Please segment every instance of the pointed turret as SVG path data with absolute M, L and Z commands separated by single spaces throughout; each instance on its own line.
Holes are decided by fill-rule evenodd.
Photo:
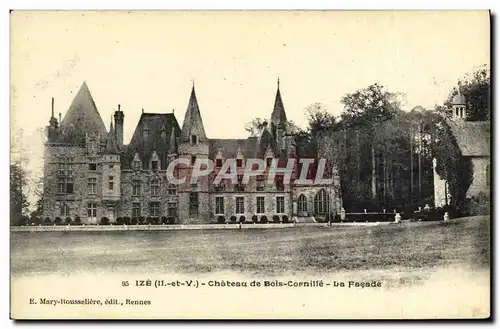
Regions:
M 99 134 L 102 141 L 105 141 L 107 134 L 106 128 L 102 119 L 97 109 L 93 99 L 86 83 L 84 82 L 77 93 L 60 125 L 61 131 L 64 136 L 64 139 L 69 142 L 82 143 L 85 141 L 85 134 L 88 133 Z
M 276 95 L 275 102 L 270 122 L 270 131 L 276 143 L 279 152 L 283 152 L 287 147 L 285 139 L 287 127 L 287 119 L 280 91 L 280 82 L 278 78 Z
M 107 137 L 106 152 L 106 153 L 111 154 L 116 154 L 118 153 L 118 149 L 117 144 L 115 133 L 113 125 L 113 121 L 111 121 L 110 126 L 110 130 Z
M 196 144 L 202 142 L 206 142 L 207 140 L 198 104 L 195 91 L 194 84 L 193 85 L 189 102 L 185 116 L 181 132 L 180 139 L 180 143 L 187 143 Z
M 282 99 L 279 86 L 279 79 L 278 77 L 277 88 L 277 89 L 273 111 L 271 117 L 271 124 L 275 127 L 285 126 L 287 122 L 287 119 Z

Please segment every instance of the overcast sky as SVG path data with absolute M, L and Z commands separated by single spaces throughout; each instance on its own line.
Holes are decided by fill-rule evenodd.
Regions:
M 305 107 L 319 101 L 337 116 L 342 109 L 340 100 L 343 95 L 377 82 L 387 87 L 388 91 L 405 93 L 407 110 L 419 105 L 430 109 L 444 100 L 459 78 L 483 64 L 489 64 L 489 12 L 400 12 L 378 11 L 354 12 L 122 12 L 18 12 L 11 13 L 11 40 L 12 126 L 23 128 L 23 146 L 30 157 L 28 167 L 37 176 L 42 166 L 43 143 L 39 131 L 49 122 L 51 98 L 55 98 L 56 113 L 61 112 L 63 117 L 81 84 L 86 81 L 105 124 L 109 128 L 110 117 L 119 103 L 125 114 L 125 143 L 130 140 L 143 108 L 147 112 L 167 113 L 174 109 L 178 122 L 182 125 L 193 79 L 208 138 L 245 138 L 247 134 L 244 129 L 245 123 L 256 117 L 269 117 L 273 107 L 278 75 L 284 104 L 288 117 L 302 127 L 306 125 Z

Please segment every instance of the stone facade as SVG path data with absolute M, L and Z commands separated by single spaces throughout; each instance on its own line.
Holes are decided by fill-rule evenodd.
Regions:
M 48 141 L 45 146 L 43 218 L 47 221 L 64 220 L 68 217 L 72 220 L 78 219 L 84 224 L 99 224 L 106 217 L 112 224 L 123 218 L 153 218 L 183 224 L 221 222 L 283 221 L 310 216 L 323 217 L 340 212 L 341 202 L 339 191 L 340 179 L 335 175 L 332 184 L 319 184 L 296 181 L 298 157 L 293 147 L 292 137 L 287 135 L 287 122 L 279 85 L 269 127 L 265 128 L 260 136 L 243 139 L 211 139 L 206 136 L 193 85 L 182 129 L 173 114 L 143 113 L 129 144 L 123 145 L 124 112 L 119 107 L 107 132 L 85 82 L 73 101 L 60 126 L 53 112 L 47 128 Z M 252 158 L 275 161 L 279 164 L 294 158 L 294 165 L 291 170 L 292 184 L 280 184 L 280 176 L 271 182 L 267 182 L 268 168 L 262 175 L 251 177 L 247 185 L 240 181 L 245 169 L 246 161 Z M 237 184 L 226 179 L 215 185 L 214 180 L 220 168 L 216 168 L 211 175 L 198 178 L 196 185 L 189 181 L 196 162 L 211 159 L 218 165 L 218 160 L 237 159 Z M 173 160 L 185 159 L 186 164 L 176 166 L 176 176 L 188 178 L 186 183 L 178 185 L 170 184 L 166 170 Z M 307 198 L 307 211 L 298 211 L 298 201 Z
M 466 193 L 466 198 L 474 198 L 480 200 L 489 199 L 491 178 L 490 173 L 491 164 L 490 153 L 490 123 L 485 121 L 475 122 L 466 121 L 467 117 L 467 112 L 466 101 L 463 95 L 459 92 L 453 99 L 452 110 L 453 117 L 448 123 L 464 158 L 468 158 L 472 162 L 473 170 L 473 180 Z M 434 198 L 436 207 L 441 207 L 450 202 L 448 187 L 446 180 L 440 178 L 435 169 L 436 165 L 436 159 L 434 159 Z

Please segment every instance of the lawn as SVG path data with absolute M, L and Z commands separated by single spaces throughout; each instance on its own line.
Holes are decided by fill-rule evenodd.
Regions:
M 465 264 L 473 268 L 489 269 L 490 247 L 490 217 L 477 217 L 457 220 L 447 223 L 409 223 L 362 227 L 323 227 L 276 229 L 167 231 L 67 232 L 11 232 L 11 271 L 14 276 L 49 274 L 65 274 L 89 271 L 103 273 L 128 271 L 154 273 L 190 273 L 230 271 L 253 275 L 279 275 L 298 272 L 327 273 L 342 271 L 384 270 L 397 267 L 409 270 L 427 268 L 427 269 L 457 264 Z

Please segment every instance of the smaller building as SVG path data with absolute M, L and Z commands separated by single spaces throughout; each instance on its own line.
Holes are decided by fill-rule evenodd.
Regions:
M 466 121 L 467 117 L 467 109 L 465 97 L 460 92 L 453 98 L 452 107 L 452 119 L 448 120 L 448 124 L 463 156 L 470 159 L 473 166 L 473 180 L 466 194 L 466 198 L 474 198 L 478 200 L 489 199 L 490 193 L 490 121 Z M 449 203 L 450 199 L 448 185 L 445 179 L 441 179 L 436 170 L 437 160 L 434 158 L 434 185 L 435 207 L 441 207 Z

